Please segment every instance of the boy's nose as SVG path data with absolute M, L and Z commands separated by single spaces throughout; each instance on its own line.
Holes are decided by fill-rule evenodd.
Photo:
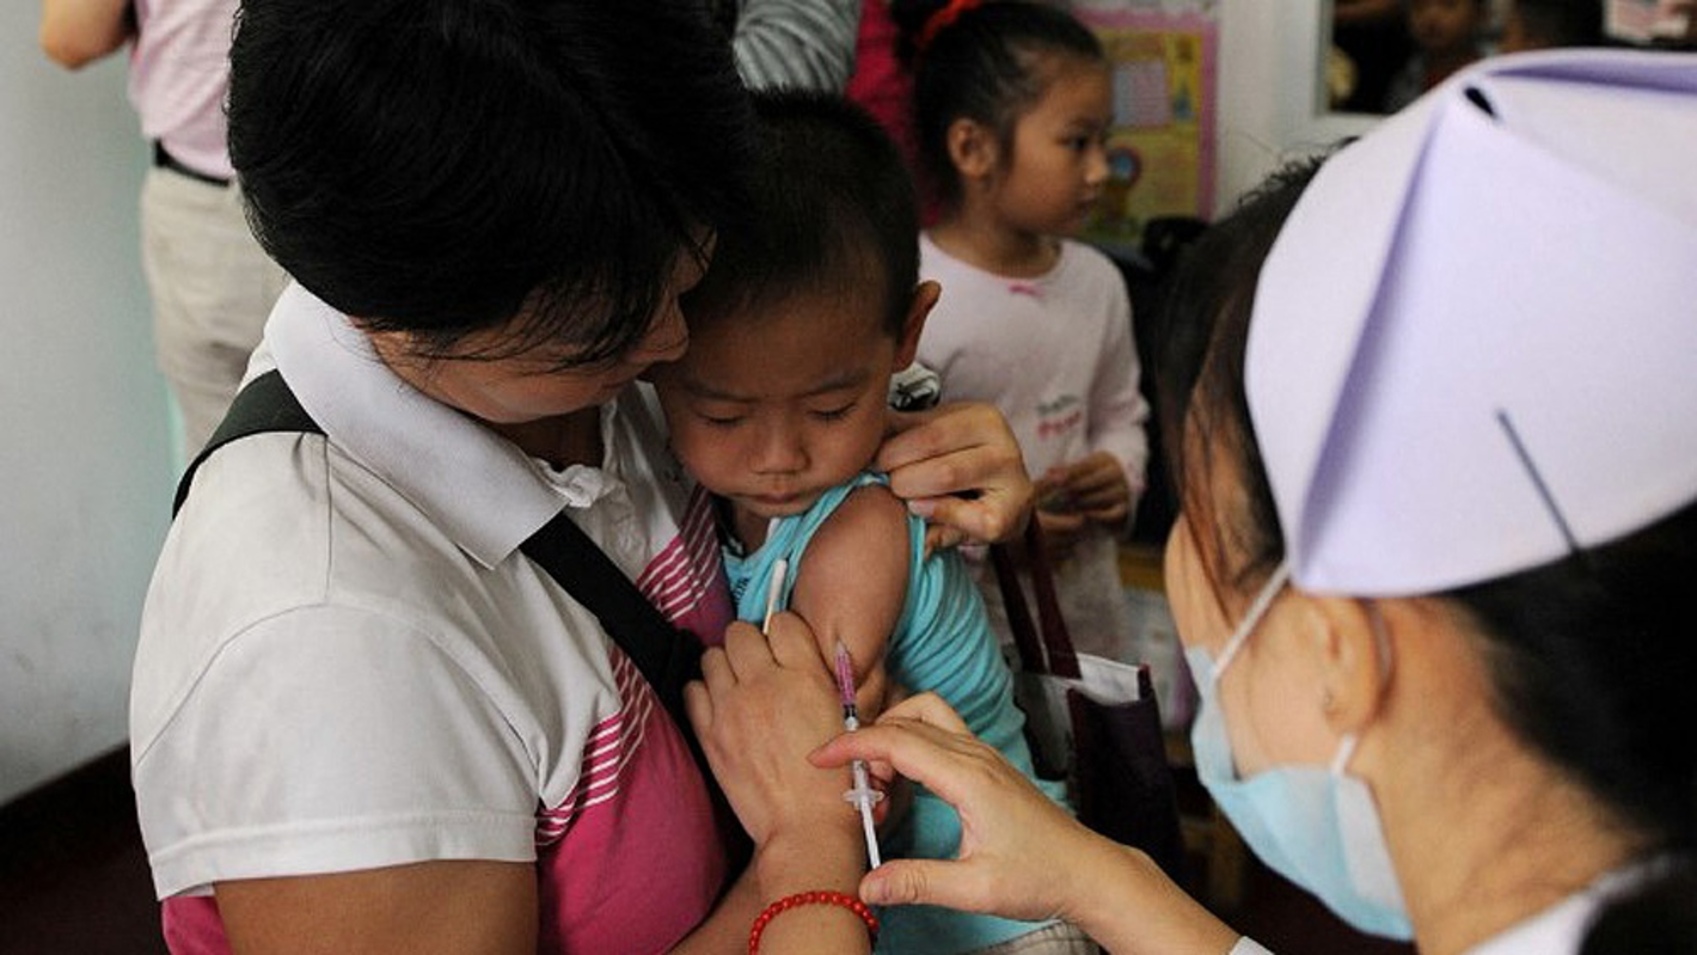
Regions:
M 787 474 L 799 472 L 805 468 L 807 459 L 804 447 L 792 429 L 782 424 L 770 424 L 762 429 L 755 455 L 755 471 L 764 474 Z

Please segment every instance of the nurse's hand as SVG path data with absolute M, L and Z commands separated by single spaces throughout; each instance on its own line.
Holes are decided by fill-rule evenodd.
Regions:
M 1043 794 L 995 750 L 974 737 L 947 704 L 933 694 L 922 694 L 889 709 L 874 726 L 839 736 L 809 757 L 820 766 L 837 767 L 854 758 L 866 759 L 883 775 L 893 771 L 920 783 L 959 811 L 962 827 L 960 850 L 955 860 L 892 860 L 867 874 L 859 884 L 862 899 L 883 905 L 926 903 L 1029 920 L 1059 916 L 1075 924 L 1110 951 L 1153 951 L 1218 955 L 1231 949 L 1239 937 L 1164 875 L 1146 853 L 1096 836 Z
M 967 540 L 986 543 L 1012 539 L 1022 531 L 1030 513 L 1034 492 L 1017 442 L 1000 412 L 992 405 L 980 403 L 948 403 L 931 410 L 907 413 L 890 411 L 884 444 L 880 449 L 875 466 L 889 474 L 893 491 L 931 524 L 926 541 L 931 548 L 952 546 Z
M 972 735 L 956 713 L 939 696 L 925 692 L 889 709 L 874 726 L 838 736 L 810 757 L 816 765 L 830 767 L 845 766 L 851 758 L 867 759 L 882 777 L 895 772 L 919 782 L 959 811 L 963 829 L 957 860 L 891 860 L 867 875 L 861 884 L 862 897 L 871 904 L 925 903 L 1031 920 L 1061 916 L 1069 910 L 1068 886 L 1077 878 L 1073 863 L 1081 857 L 1079 847 L 1097 838 L 1038 789 L 994 749 Z

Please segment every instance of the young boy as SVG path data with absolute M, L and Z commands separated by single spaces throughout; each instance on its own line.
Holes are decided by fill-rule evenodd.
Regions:
M 882 435 L 889 378 L 912 361 L 926 315 L 940 294 L 936 283 L 918 283 L 917 213 L 907 170 L 894 146 L 869 116 L 837 98 L 789 92 L 757 96 L 760 140 L 749 226 L 721 231 L 709 275 L 683 301 L 693 338 L 686 356 L 653 372 L 676 454 L 699 482 L 717 495 L 720 532 L 739 618 L 757 621 L 765 614 L 768 581 L 780 559 L 786 562 L 782 602 L 809 622 L 829 660 L 839 640 L 851 654 L 862 715 L 875 715 L 896 691 L 934 691 L 949 702 L 977 733 L 1034 776 L 1006 665 L 1000 656 L 977 590 L 955 553 L 926 555 L 923 522 L 908 515 L 880 475 L 868 471 Z M 930 907 L 897 907 L 885 912 L 879 950 L 947 953 L 983 950 L 1020 937 L 1025 952 L 1068 952 L 1078 935 L 1066 924 L 1036 925 Z M 959 818 L 946 804 L 922 791 L 884 841 L 891 857 L 953 858 L 960 846 Z

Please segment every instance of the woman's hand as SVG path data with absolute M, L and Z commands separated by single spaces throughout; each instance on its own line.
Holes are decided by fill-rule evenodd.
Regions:
M 743 622 L 728 628 L 724 647 L 708 650 L 703 659 L 703 680 L 685 687 L 686 705 L 714 773 L 738 817 L 755 842 L 755 858 L 705 923 L 676 951 L 711 952 L 746 945 L 750 923 L 767 905 L 798 892 L 820 890 L 853 893 L 866 861 L 857 814 L 841 795 L 851 784 L 845 770 L 816 768 L 805 754 L 841 730 L 842 716 L 834 684 L 807 625 L 793 612 L 773 617 L 768 635 Z M 789 911 L 768 926 L 761 949 L 772 952 L 866 952 L 869 940 L 865 927 L 856 915 L 838 906 L 810 905 Z
M 769 635 L 742 621 L 730 625 L 723 647 L 707 649 L 702 661 L 703 679 L 685 687 L 686 707 L 712 769 L 737 816 L 758 847 L 783 828 L 804 831 L 834 818 L 852 830 L 855 819 L 840 796 L 849 786 L 847 773 L 810 766 L 806 755 L 842 730 L 842 714 L 835 687 L 807 624 L 793 613 L 780 613 L 771 620 Z
M 839 736 L 811 756 L 818 766 L 845 766 L 851 758 L 867 759 L 882 776 L 893 770 L 924 785 L 961 813 L 962 835 L 958 859 L 950 861 L 891 860 L 867 875 L 861 883 L 861 896 L 871 904 L 934 904 L 1028 920 L 1068 915 L 1072 901 L 1068 893 L 1082 859 L 1089 855 L 1080 848 L 1100 840 L 1039 790 L 993 748 L 979 741 L 941 698 L 927 692 L 888 709 L 875 726 Z
M 890 475 L 892 491 L 907 501 L 910 509 L 932 523 L 926 543 L 934 549 L 968 541 L 993 542 L 1015 538 L 1023 528 L 1030 512 L 1033 490 L 1017 442 L 1000 412 L 991 405 L 979 403 L 948 403 L 926 412 L 891 412 L 885 440 L 875 465 Z

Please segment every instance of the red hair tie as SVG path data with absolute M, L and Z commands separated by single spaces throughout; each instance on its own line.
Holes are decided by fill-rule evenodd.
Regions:
M 950 0 L 947 4 L 927 18 L 915 43 L 915 49 L 922 53 L 931 45 L 937 34 L 955 23 L 962 14 L 980 6 L 984 0 Z

